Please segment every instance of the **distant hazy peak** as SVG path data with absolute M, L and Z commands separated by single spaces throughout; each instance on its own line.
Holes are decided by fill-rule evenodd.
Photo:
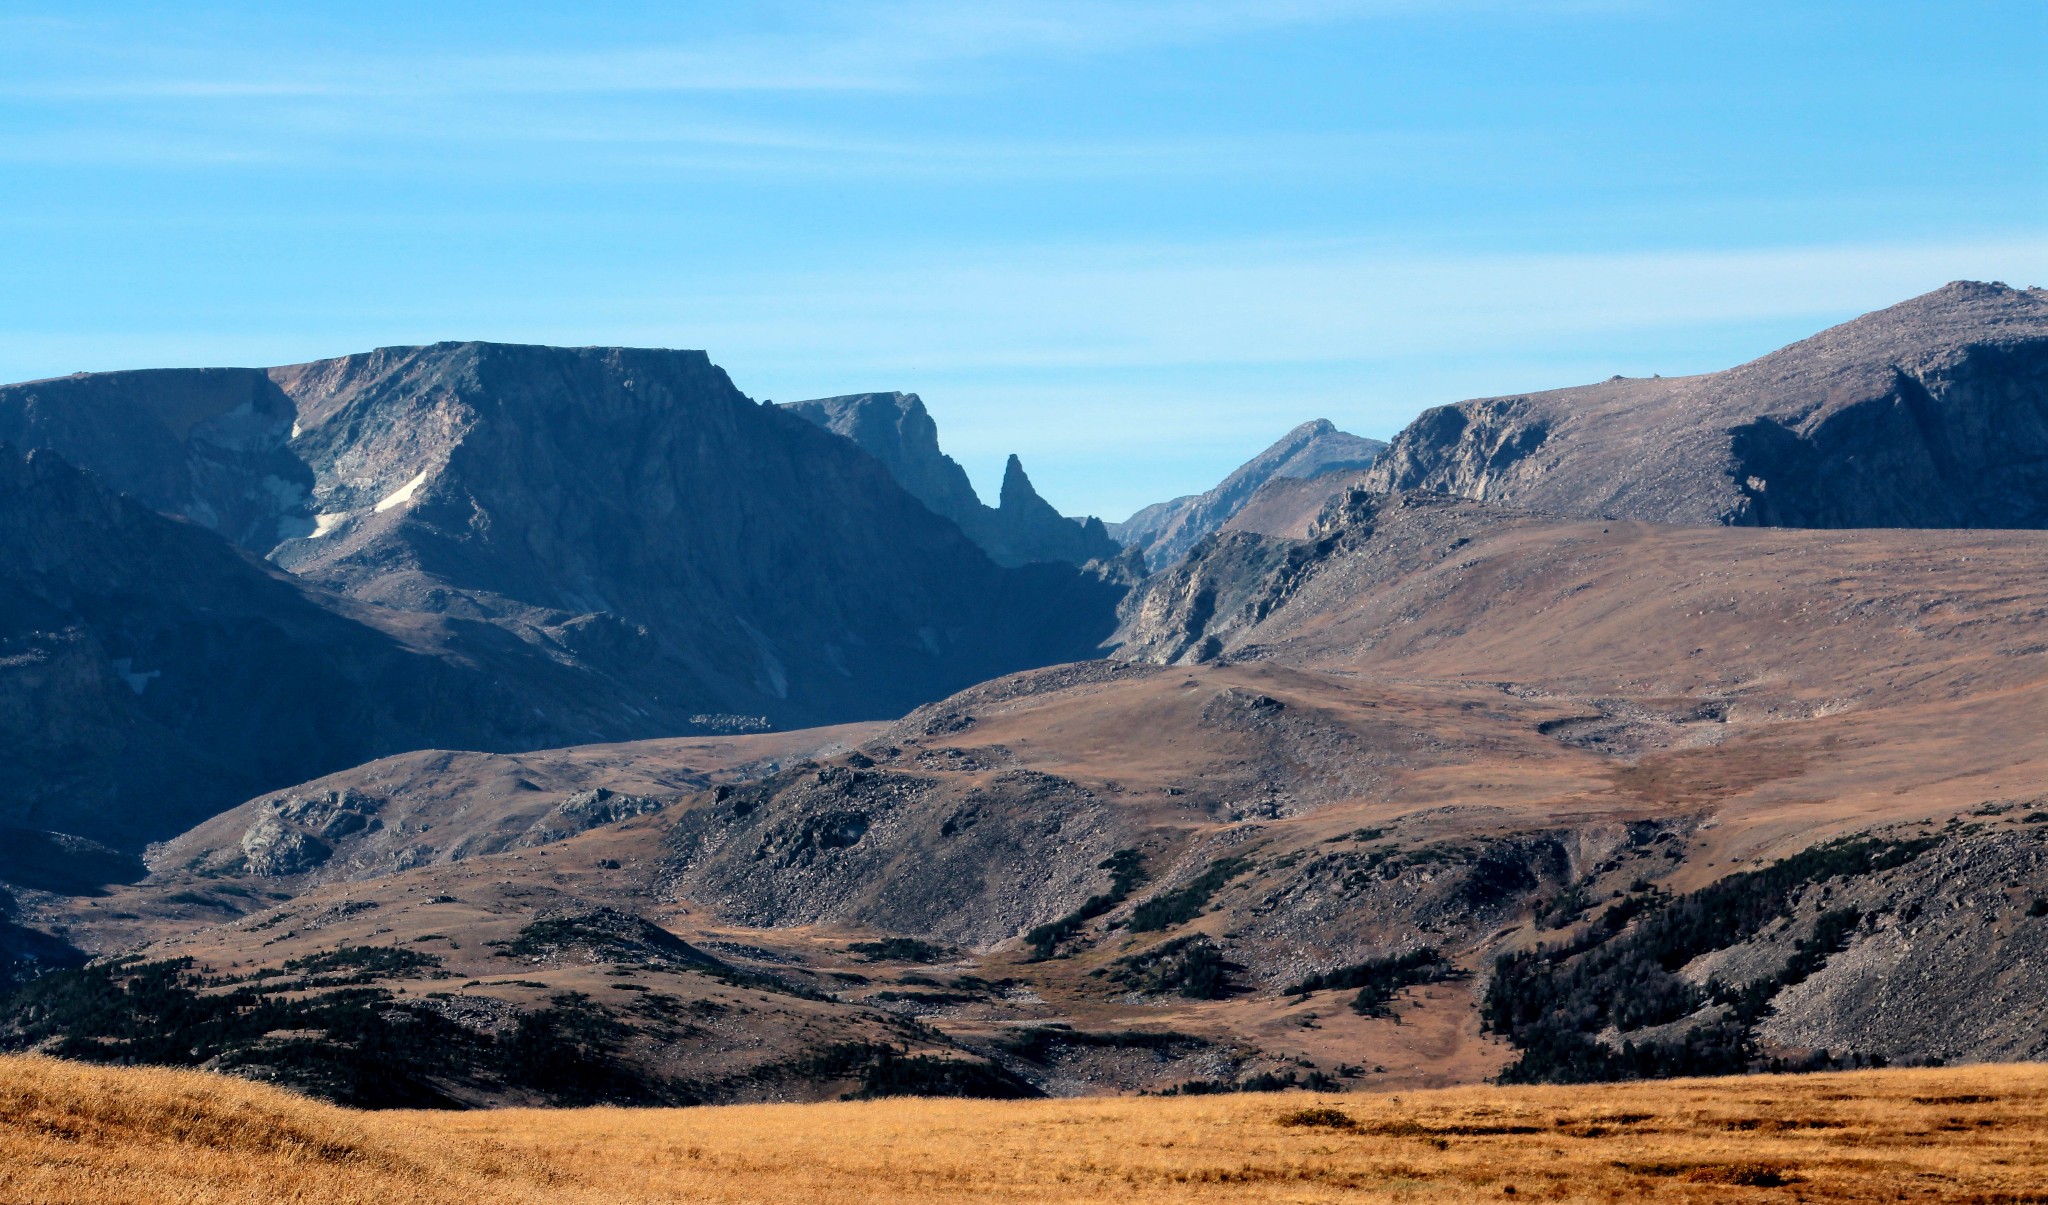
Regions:
M 1316 419 L 1298 425 L 1276 442 L 1230 475 L 1215 490 L 1225 492 L 1250 482 L 1254 488 L 1272 478 L 1310 478 L 1337 469 L 1367 467 L 1387 445 L 1381 441 L 1358 437 L 1339 430 L 1328 419 Z
M 1280 478 L 1312 478 L 1346 469 L 1362 470 L 1371 465 L 1387 444 L 1345 433 L 1328 420 L 1319 418 L 1299 424 L 1203 494 L 1185 496 L 1144 508 L 1109 531 L 1126 546 L 1143 550 L 1149 565 L 1156 570 L 1176 562 L 1203 537 L 1225 526 L 1268 481 Z

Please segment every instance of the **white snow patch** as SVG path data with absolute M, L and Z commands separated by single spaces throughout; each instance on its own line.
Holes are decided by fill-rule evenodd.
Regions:
M 328 534 L 340 526 L 351 517 L 347 512 L 315 514 L 314 519 L 314 529 L 307 538 L 318 539 Z
M 410 501 L 419 487 L 427 480 L 428 472 L 424 470 L 406 484 L 376 503 L 374 508 L 375 512 L 380 513 Z
M 301 433 L 301 426 L 297 421 L 293 421 L 288 439 L 297 439 Z

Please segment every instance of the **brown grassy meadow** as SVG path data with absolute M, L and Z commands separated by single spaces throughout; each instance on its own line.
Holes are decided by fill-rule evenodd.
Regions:
M 905 1100 L 667 1110 L 515 1110 L 453 1114 L 349 1112 L 259 1085 L 199 1072 L 95 1068 L 34 1057 L 0 1058 L 0 1197 L 13 1202 L 620 1202 L 1220 1201 L 1249 1202 L 1539 1200 L 2048 1202 L 2048 1065 L 2024 1065 L 1648 1083 L 1580 1088 L 1463 1088 L 1380 1096 L 1255 1095 L 1187 1098 L 1106 1098 L 1016 1103 Z

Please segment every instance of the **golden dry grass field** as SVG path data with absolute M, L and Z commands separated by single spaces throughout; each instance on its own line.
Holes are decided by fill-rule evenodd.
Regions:
M 0 1199 L 12 1202 L 694 1202 L 1254 1202 L 1539 1200 L 2048 1202 L 2048 1066 L 2038 1064 L 1548 1088 L 1473 1087 L 1375 1096 L 1250 1095 L 1185 1098 L 1106 1098 L 1010 1103 L 913 1100 L 689 1109 L 356 1113 L 222 1076 L 187 1071 L 95 1068 L 36 1057 L 0 1058 Z

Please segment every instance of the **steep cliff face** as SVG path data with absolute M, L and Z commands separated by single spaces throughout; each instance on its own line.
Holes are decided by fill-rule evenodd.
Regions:
M 1470 401 L 1428 411 L 1402 432 L 1365 480 L 1375 491 L 1426 490 L 1513 503 L 1556 514 L 1631 518 L 1659 522 L 1821 527 L 2040 527 L 2048 524 L 2048 291 L 1961 281 L 1889 309 L 1864 316 L 1732 370 L 1690 378 L 1623 380 L 1527 396 Z
M 1168 664 L 1200 664 L 1241 650 L 1264 635 L 1263 625 L 1296 598 L 1303 588 L 1335 569 L 1349 572 L 1334 599 L 1327 590 L 1321 604 L 1339 609 L 1441 559 L 1445 550 L 1464 547 L 1474 535 L 1528 518 L 1518 511 L 1427 494 L 1382 496 L 1354 487 L 1329 505 L 1302 539 L 1264 536 L 1247 532 L 1220 532 L 1203 540 L 1178 564 L 1147 579 L 1124 599 L 1117 638 L 1119 660 Z
M 1110 533 L 1128 547 L 1142 549 L 1148 564 L 1156 570 L 1173 564 L 1187 554 L 1203 537 L 1221 529 L 1246 506 L 1262 487 L 1277 480 L 1314 478 L 1344 470 L 1364 470 L 1388 447 L 1385 443 L 1344 433 L 1327 420 L 1319 419 L 1299 425 L 1204 494 L 1180 497 L 1144 508 L 1122 523 L 1111 525 Z
M 292 402 L 260 369 L 197 369 L 93 373 L 0 387 L 0 440 L 21 448 L 48 447 L 158 510 L 185 516 L 261 556 L 284 539 L 310 531 L 309 504 L 314 475 L 288 448 L 296 413 Z
M 1036 493 L 1016 456 L 1010 456 L 997 508 L 983 505 L 960 465 L 941 451 L 935 425 L 917 394 L 869 393 L 791 403 L 784 408 L 854 442 L 884 464 L 899 484 L 936 513 L 952 521 L 999 564 L 1013 567 L 1033 562 L 1060 561 L 1077 564 L 1114 558 L 1121 550 L 1098 518 L 1072 519 L 1061 515 Z
M 852 441 L 880 461 L 900 485 L 936 513 L 956 522 L 965 532 L 984 509 L 964 469 L 941 449 L 936 425 L 916 393 L 861 393 L 789 403 L 783 408 Z
M 779 407 L 752 404 L 700 353 L 465 344 L 391 350 L 272 372 L 298 404 L 302 431 L 294 447 L 316 471 L 319 533 L 278 547 L 273 559 L 305 577 L 387 605 L 480 617 L 707 712 L 736 712 L 788 723 L 887 716 L 996 672 L 1088 655 L 1108 630 L 1114 588 L 1062 565 L 1004 570 L 896 484 L 876 459 Z
M 24 458 L 0 446 L 0 757 L 9 771 L 0 795 L 0 824 L 77 834 L 128 850 L 177 831 L 256 792 L 400 749 L 433 745 L 501 749 L 561 743 L 621 719 L 603 684 L 570 667 L 507 651 L 508 638 L 494 628 L 396 614 L 327 595 L 262 564 L 199 526 L 159 515 L 42 450 Z
M 1172 567 L 1154 574 L 1125 600 L 1119 632 L 1118 659 L 1165 664 L 1211 661 L 1289 598 L 1302 575 L 1313 571 L 1329 551 L 1315 542 L 1278 539 L 1238 532 L 1214 534 L 1195 546 L 1189 555 Z
M 1091 655 L 1110 630 L 1119 586 L 1059 564 L 1004 569 L 900 487 L 873 457 L 779 407 L 754 405 L 700 352 L 459 344 L 398 348 L 272 370 L 169 371 L 69 378 L 0 390 L 0 424 L 30 444 L 59 448 L 151 505 L 209 525 L 312 583 L 388 608 L 491 625 L 534 662 L 567 665 L 607 681 L 623 716 L 578 735 L 597 740 L 730 724 L 803 723 L 889 716 L 995 673 Z

